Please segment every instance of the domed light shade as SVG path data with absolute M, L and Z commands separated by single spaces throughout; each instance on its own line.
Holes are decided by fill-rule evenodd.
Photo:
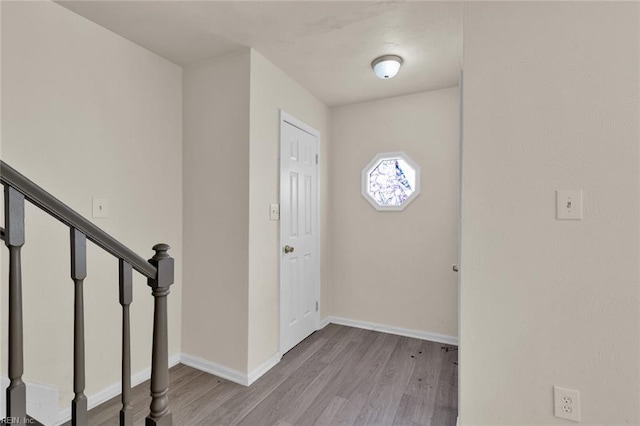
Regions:
M 394 77 L 398 72 L 404 60 L 400 57 L 395 55 L 386 55 L 377 58 L 373 61 L 371 65 L 377 77 L 381 79 L 389 79 Z

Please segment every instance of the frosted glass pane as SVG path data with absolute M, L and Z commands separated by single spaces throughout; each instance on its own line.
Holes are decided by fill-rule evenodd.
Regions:
M 416 175 L 415 170 L 411 167 L 402 158 L 394 158 L 390 159 L 383 159 L 369 172 L 368 187 L 368 191 L 371 197 L 381 206 L 399 206 L 403 204 L 414 191 Z

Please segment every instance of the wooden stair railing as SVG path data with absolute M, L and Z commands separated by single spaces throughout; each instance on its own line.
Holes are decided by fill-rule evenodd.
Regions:
M 155 254 L 148 262 L 11 167 L 0 160 L 0 182 L 4 187 L 5 215 L 5 229 L 0 228 L 0 236 L 9 250 L 8 371 L 10 383 L 6 391 L 7 422 L 24 424 L 28 422 L 26 410 L 26 387 L 22 378 L 24 370 L 21 259 L 21 249 L 25 242 L 24 206 L 26 200 L 65 224 L 70 228 L 71 278 L 74 283 L 74 368 L 72 411 L 72 425 L 88 425 L 87 400 L 85 393 L 85 373 L 83 283 L 87 275 L 86 254 L 86 243 L 87 239 L 119 259 L 119 297 L 122 308 L 122 407 L 120 411 L 120 426 L 134 425 L 131 404 L 130 326 L 129 307 L 132 302 L 132 277 L 134 269 L 146 277 L 154 298 L 154 311 L 150 390 L 151 400 L 150 411 L 145 420 L 146 426 L 166 426 L 172 424 L 172 415 L 169 409 L 168 392 L 168 374 L 167 297 L 174 280 L 174 259 L 168 255 L 168 244 L 158 244 L 153 247 Z

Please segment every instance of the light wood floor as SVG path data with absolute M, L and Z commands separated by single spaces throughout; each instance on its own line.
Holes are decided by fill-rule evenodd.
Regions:
M 414 425 L 455 426 L 457 414 L 457 348 L 446 345 L 382 333 L 331 324 L 307 338 L 283 357 L 280 363 L 248 388 L 182 365 L 171 368 L 169 397 L 174 426 L 199 425 L 295 426 L 302 425 Z M 89 425 L 118 425 L 119 397 L 118 396 L 89 412 Z M 136 425 L 143 424 L 149 405 L 149 383 L 145 382 L 135 388 L 133 393 Z

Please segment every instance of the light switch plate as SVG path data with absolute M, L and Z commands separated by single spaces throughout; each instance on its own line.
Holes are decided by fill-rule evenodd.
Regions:
M 108 217 L 109 212 L 108 203 L 108 199 L 104 198 L 92 197 L 92 218 L 104 218 Z
M 280 218 L 280 213 L 279 204 L 270 204 L 270 220 L 274 221 L 278 221 Z
M 557 210 L 556 212 L 558 220 L 582 220 L 583 216 L 582 201 L 582 190 L 557 190 L 556 205 Z

